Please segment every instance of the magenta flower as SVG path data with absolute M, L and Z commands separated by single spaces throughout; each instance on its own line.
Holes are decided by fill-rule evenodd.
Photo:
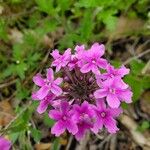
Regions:
M 112 78 L 118 76 L 119 77 L 123 77 L 128 74 L 129 74 L 129 71 L 131 71 L 124 66 L 119 67 L 121 68 L 116 69 L 113 67 L 115 66 L 113 66 L 109 64 L 108 64 L 106 68 L 107 72 L 101 75 L 100 75 L 102 79 L 107 79 Z
M 78 130 L 77 126 L 75 122 L 72 118 L 72 113 L 73 113 L 70 109 L 69 103 L 65 101 L 63 101 L 60 105 L 60 110 L 50 110 L 49 115 L 49 117 L 57 121 L 54 125 L 51 130 L 51 133 L 57 135 L 55 136 L 59 136 L 64 132 L 65 132 L 66 129 L 71 133 L 74 135 L 78 132 Z
M 100 57 L 104 54 L 105 50 L 105 48 L 103 44 L 99 45 L 100 44 L 96 43 L 92 45 L 91 49 L 90 49 L 84 53 L 83 52 L 84 56 L 83 54 L 82 58 L 85 63 L 81 68 L 82 69 L 80 69 L 82 73 L 86 73 L 90 71 L 91 71 L 96 74 L 100 74 L 99 68 L 105 68 L 107 64 L 107 61 L 104 59 Z
M 97 106 L 94 106 L 95 116 L 96 114 L 96 120 L 93 128 L 92 129 L 93 132 L 96 133 L 103 128 L 104 125 L 106 129 L 107 127 L 108 132 L 112 133 L 116 133 L 116 131 L 120 130 L 118 129 L 116 124 L 117 124 L 116 120 L 114 119 L 117 117 L 122 113 L 122 109 L 120 108 L 106 108 L 106 105 L 103 99 L 99 99 L 98 101 L 97 99 Z
M 51 54 L 55 60 L 53 61 L 51 66 L 55 66 L 56 68 L 56 72 L 58 72 L 61 68 L 66 66 L 70 61 L 71 57 L 71 50 L 72 49 L 68 48 L 63 55 L 60 55 L 58 50 L 54 50 Z
M 129 90 L 128 85 L 123 82 L 121 78 L 117 77 L 115 78 L 113 78 L 106 80 L 105 81 L 100 83 L 102 87 L 94 92 L 94 96 L 97 98 L 101 98 L 106 97 L 106 100 L 109 106 L 113 108 L 118 108 L 120 105 L 120 101 L 125 101 L 127 103 L 131 103 L 132 92 Z
M 35 93 L 37 98 L 39 99 L 43 99 L 47 96 L 50 91 L 57 96 L 58 96 L 62 93 L 62 89 L 57 85 L 61 84 L 62 80 L 62 78 L 58 78 L 54 80 L 53 70 L 51 68 L 47 69 L 47 78 L 45 79 L 42 78 L 40 74 L 37 74 L 37 75 L 33 77 L 33 82 L 41 88 Z
M 77 105 L 78 104 L 74 105 L 74 113 L 73 118 L 75 121 L 76 122 L 77 122 L 78 127 L 78 131 L 75 135 L 75 138 L 78 140 L 80 140 L 85 134 L 87 130 L 92 128 L 93 126 L 94 113 L 92 109 L 91 108 L 91 107 L 88 102 L 86 102 L 86 101 L 82 103 L 81 106 Z
M 36 111 L 41 114 L 42 113 L 49 110 L 49 117 L 57 121 L 51 129 L 51 133 L 59 136 L 66 131 L 74 135 L 77 140 L 82 139 L 88 130 L 97 134 L 99 130 L 101 130 L 103 126 L 111 133 L 115 133 L 119 130 L 117 126 L 117 122 L 115 119 L 119 116 L 122 111 L 120 105 L 121 102 L 131 103 L 132 92 L 127 84 L 123 82 L 123 77 L 130 72 L 124 65 L 117 69 L 108 63 L 102 56 L 104 55 L 105 49 L 103 44 L 94 43 L 89 50 L 86 50 L 84 45 L 79 46 L 77 45 L 73 54 L 71 54 L 71 49 L 67 49 L 64 54 L 60 54 L 58 50 L 54 50 L 51 54 L 53 56 L 54 60 L 51 65 L 52 66 L 56 67 L 57 76 L 61 76 L 55 79 L 53 71 L 51 68 L 47 69 L 47 74 L 45 79 L 39 74 L 33 77 L 33 81 L 40 89 L 32 94 L 32 100 L 39 100 L 39 105 Z
M 53 105 L 53 101 L 56 96 L 52 93 L 48 93 L 48 94 L 44 99 L 40 100 L 38 101 L 40 101 L 39 105 L 37 109 L 37 112 L 40 114 L 44 113 L 47 109 L 49 105 Z M 33 101 L 34 100 L 38 100 L 37 95 L 36 97 L 36 93 L 33 93 L 32 96 Z
M 0 139 L 0 149 L 3 150 L 10 150 L 11 146 L 12 145 L 10 141 L 1 136 Z

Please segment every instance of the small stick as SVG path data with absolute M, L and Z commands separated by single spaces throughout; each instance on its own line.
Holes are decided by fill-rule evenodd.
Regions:
M 136 56 L 132 57 L 128 59 L 123 63 L 124 65 L 128 64 L 133 60 L 141 57 L 149 53 L 150 53 L 150 49 L 149 49 L 145 51 Z

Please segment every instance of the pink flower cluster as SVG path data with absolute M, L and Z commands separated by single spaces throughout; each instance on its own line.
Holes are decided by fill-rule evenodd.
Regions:
M 54 59 L 49 69 L 47 69 L 46 77 L 45 78 L 39 73 L 33 77 L 33 82 L 40 88 L 36 91 L 32 93 L 32 99 L 40 101 L 39 105 L 37 109 L 38 113 L 44 113 L 48 108 L 49 112 L 49 117 L 55 120 L 56 122 L 52 128 L 51 133 L 59 136 L 67 130 L 70 133 L 74 135 L 77 140 L 80 140 L 85 134 L 89 130 L 97 134 L 104 126 L 108 131 L 110 133 L 116 133 L 118 130 L 116 118 L 122 113 L 121 102 L 131 103 L 132 93 L 129 86 L 123 81 L 123 77 L 129 73 L 129 70 L 125 66 L 115 69 L 106 59 L 102 58 L 105 52 L 105 48 L 103 44 L 94 43 L 90 49 L 86 50 L 84 45 L 78 46 L 75 47 L 75 53 L 71 55 L 71 49 L 67 49 L 64 54 L 60 54 L 58 50 L 54 50 L 51 54 Z M 53 71 L 55 68 L 55 72 Z

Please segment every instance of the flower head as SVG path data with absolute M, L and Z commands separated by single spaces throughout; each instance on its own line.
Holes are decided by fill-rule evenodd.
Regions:
M 107 129 L 109 133 L 116 133 L 118 130 L 116 118 L 121 114 L 122 110 L 120 107 L 121 102 L 123 101 L 127 103 L 131 102 L 132 93 L 129 86 L 122 80 L 124 76 L 129 73 L 129 69 L 122 66 L 116 70 L 112 65 L 108 64 L 106 59 L 102 58 L 105 52 L 105 48 L 103 44 L 94 43 L 87 51 L 84 45 L 79 46 L 78 44 L 75 48 L 75 53 L 71 55 L 71 49 L 67 49 L 64 54 L 60 54 L 58 50 L 54 50 L 51 54 L 53 56 L 54 60 L 51 65 L 52 67 L 56 68 L 56 75 L 52 68 L 47 69 L 47 73 L 46 78 L 43 78 L 41 74 L 38 74 L 33 77 L 34 82 L 40 89 L 32 94 L 32 98 L 40 102 L 37 110 L 40 114 L 50 109 L 49 113 L 49 117 L 57 121 L 51 129 L 51 133 L 59 136 L 66 131 L 74 135 L 77 140 L 83 138 L 87 131 L 97 133 L 101 130 L 103 126 Z M 54 75 L 60 76 L 55 79 Z

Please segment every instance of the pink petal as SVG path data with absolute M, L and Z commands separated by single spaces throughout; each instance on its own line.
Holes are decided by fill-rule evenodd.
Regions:
M 86 130 L 84 127 L 80 127 L 79 125 L 78 130 L 78 131 L 75 135 L 75 137 L 78 141 L 82 139 L 85 134 Z
M 112 119 L 114 118 L 108 117 L 104 120 L 104 125 L 108 130 L 109 133 L 115 133 L 120 129 L 118 129 L 116 124 L 117 124 L 116 120 Z
M 102 85 L 102 80 L 101 76 L 103 75 L 95 75 L 96 79 L 96 82 L 100 88 Z
M 60 120 L 62 117 L 61 111 L 60 113 L 58 110 L 50 110 L 49 113 L 49 117 L 55 120 Z
M 47 95 L 49 91 L 49 88 L 46 86 L 41 87 L 36 93 L 37 97 L 37 98 L 41 100 L 42 99 L 44 99 Z
M 47 78 L 49 81 L 53 81 L 54 79 L 53 71 L 50 67 L 48 70 L 47 68 Z
M 115 77 L 113 82 L 113 86 L 117 88 L 123 89 L 127 89 L 129 87 L 128 84 L 124 83 L 122 79 L 119 77 Z
M 53 82 L 58 85 L 62 83 L 63 79 L 62 78 L 58 78 Z
M 52 84 L 51 88 L 51 92 L 57 96 L 58 96 L 62 94 L 62 90 L 58 85 L 54 84 Z
M 69 121 L 66 122 L 67 130 L 74 135 L 78 132 L 78 128 L 76 124 L 69 120 Z
M 63 56 L 65 57 L 65 60 L 67 60 L 71 59 L 71 49 L 69 48 L 64 52 Z
M 101 68 L 105 69 L 107 65 L 107 61 L 104 59 L 103 58 L 99 58 L 97 61 L 97 65 Z
M 33 82 L 37 85 L 41 87 L 42 86 L 45 84 L 44 79 L 40 76 L 42 75 L 38 74 L 37 75 L 33 77 Z
M 37 109 L 37 111 L 40 115 L 41 114 L 45 112 L 47 108 L 49 103 L 48 102 L 47 100 L 41 100 L 39 105 Z
M 95 98 L 102 98 L 107 96 L 107 91 L 104 89 L 98 89 L 100 90 L 96 90 L 94 93 Z
M 88 63 L 84 65 L 83 66 L 80 70 L 82 73 L 86 73 L 90 71 L 92 68 L 91 64 Z
M 32 97 L 33 100 L 38 100 L 38 98 L 36 92 L 33 92 L 31 97 Z
M 103 126 L 103 120 L 97 117 L 96 118 L 93 128 L 91 129 L 96 135 L 99 131 L 100 130 L 101 130 Z
M 114 80 L 111 78 L 108 79 L 103 82 L 101 82 L 102 87 L 106 89 L 112 87 Z
M 108 94 L 106 98 L 108 105 L 112 108 L 118 108 L 120 104 L 120 102 L 116 95 L 114 94 Z
M 130 90 L 126 89 L 128 90 L 121 91 L 119 92 L 119 96 L 121 99 L 121 100 L 126 102 L 127 103 L 131 103 L 132 102 L 132 98 L 133 94 Z
M 108 111 L 112 117 L 117 117 L 123 112 L 122 108 L 108 108 Z
M 58 137 L 59 136 L 65 131 L 66 127 L 65 127 L 63 122 L 62 121 L 58 121 L 58 123 L 57 121 L 51 129 L 51 133 L 56 135 Z
M 56 72 L 60 71 L 61 67 L 62 67 L 60 63 L 59 65 L 56 65 Z
M 100 75 L 100 71 L 97 66 L 93 65 L 92 70 L 93 73 L 97 75 Z
M 52 50 L 54 51 L 50 54 L 52 55 L 54 59 L 58 59 L 60 56 L 59 51 L 57 50 Z
M 75 48 L 75 51 L 79 52 L 80 51 L 81 51 L 85 49 L 85 46 L 84 45 L 78 46 L 78 44 Z
M 0 146 L 1 150 L 10 150 L 11 149 L 11 145 L 12 145 L 10 141 L 1 136 L 0 137 Z
M 106 104 L 103 98 L 100 99 L 100 98 L 96 100 L 96 105 L 97 105 L 99 110 L 104 110 L 106 108 Z
M 63 114 L 67 113 L 70 107 L 68 102 L 66 101 L 62 101 L 61 104 L 60 109 L 61 107 L 61 112 L 63 112 Z
M 103 44 L 95 43 L 91 46 L 91 49 L 90 50 L 94 52 L 96 52 L 96 53 L 100 58 L 103 54 L 104 55 L 105 50 L 105 46 Z
M 120 70 L 119 68 L 117 72 L 120 76 L 121 74 L 121 78 L 122 77 L 126 75 L 129 74 L 130 70 L 131 69 L 127 69 L 125 66 L 121 66 Z

